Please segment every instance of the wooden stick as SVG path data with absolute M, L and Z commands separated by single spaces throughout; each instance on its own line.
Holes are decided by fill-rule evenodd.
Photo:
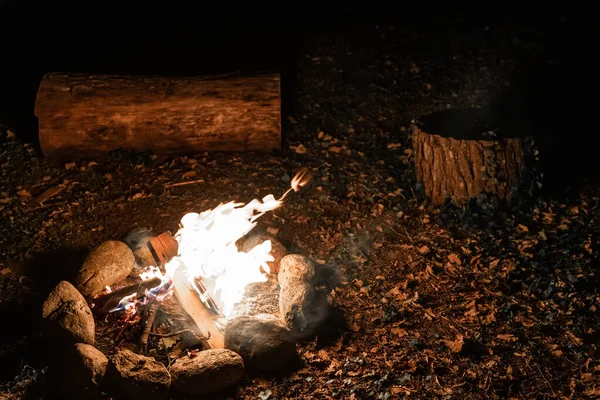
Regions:
M 145 317 L 144 324 L 144 329 L 141 336 L 140 340 L 141 346 L 141 351 L 143 355 L 147 354 L 148 342 L 149 336 L 151 332 L 156 317 L 157 311 L 160 305 L 157 301 L 152 301 L 148 306 L 148 310 Z
M 202 334 L 209 338 L 204 341 L 205 346 L 211 349 L 217 349 L 224 348 L 224 336 L 215 323 L 215 318 L 198 297 L 188 280 L 183 271 L 176 271 L 173 281 L 173 285 L 175 293 L 182 307 L 190 316 L 194 321 Z
M 125 297 L 137 292 L 140 298 L 144 295 L 145 290 L 153 288 L 161 284 L 161 279 L 157 277 L 144 281 L 139 281 L 135 283 L 116 290 L 112 292 L 99 295 L 93 299 L 93 302 L 96 306 L 101 305 L 103 306 L 95 311 L 102 313 L 107 313 L 119 304 L 119 302 Z
M 174 187 L 183 186 L 198 183 L 204 183 L 204 179 L 197 179 L 199 180 L 188 181 L 173 183 L 166 184 L 165 187 L 169 188 Z
M 35 198 L 32 202 L 37 204 L 41 206 L 44 202 L 62 191 L 65 187 L 64 185 L 56 185 L 58 186 L 54 186 L 47 189 Z

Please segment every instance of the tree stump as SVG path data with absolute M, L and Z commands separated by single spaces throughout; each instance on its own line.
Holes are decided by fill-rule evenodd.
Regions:
M 122 149 L 169 155 L 180 154 L 193 154 L 209 151 L 265 151 L 281 148 L 281 134 L 280 75 L 275 73 L 249 75 L 233 74 L 213 76 L 179 77 L 77 74 L 65 73 L 49 73 L 43 77 L 37 93 L 35 111 L 39 124 L 39 138 L 42 151 L 46 158 L 63 160 L 77 157 L 86 158 L 106 155 L 111 151 Z
M 412 127 L 412 141 L 415 167 L 417 180 L 424 185 L 425 196 L 435 205 L 443 205 L 449 198 L 455 205 L 464 206 L 471 200 L 482 194 L 497 196 L 500 200 L 510 200 L 513 190 L 519 183 L 523 162 L 523 144 L 521 138 L 508 135 L 501 130 L 499 119 L 488 109 L 467 109 L 465 110 L 448 110 L 428 115 Z

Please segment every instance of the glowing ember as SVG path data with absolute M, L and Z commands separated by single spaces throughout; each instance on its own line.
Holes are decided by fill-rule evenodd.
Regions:
M 194 281 L 201 280 L 202 290 L 206 289 L 206 293 L 200 292 L 200 298 L 205 304 L 209 303 L 207 293 L 225 319 L 231 314 L 236 303 L 242 300 L 245 288 L 248 284 L 267 281 L 266 273 L 270 273 L 268 262 L 275 261 L 271 253 L 271 243 L 268 239 L 246 252 L 239 251 L 235 243 L 257 225 L 256 220 L 267 212 L 280 207 L 285 196 L 292 190 L 297 191 L 311 180 L 306 167 L 296 174 L 291 183 L 291 188 L 278 200 L 272 195 L 267 195 L 261 200 L 255 199 L 246 204 L 233 202 L 223 203 L 213 209 L 199 213 L 193 212 L 185 214 L 181 220 L 180 229 L 175 236 L 178 245 L 178 254 L 165 265 L 166 276 L 162 274 L 160 269 L 154 266 L 146 268 L 140 275 L 143 281 L 159 276 L 162 282 L 159 286 L 147 291 L 145 296 L 164 296 L 171 292 L 173 279 L 185 279 L 197 290 L 199 285 Z M 137 294 L 123 298 L 115 310 L 130 310 L 135 301 Z

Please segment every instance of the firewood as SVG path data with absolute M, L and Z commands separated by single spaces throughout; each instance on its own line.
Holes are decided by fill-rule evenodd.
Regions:
M 141 335 L 140 340 L 140 346 L 142 354 L 147 354 L 148 346 L 148 339 L 155 321 L 157 312 L 160 305 L 157 301 L 153 301 L 147 305 L 147 311 L 144 317 L 144 328 Z
M 144 151 L 167 155 L 182 154 L 195 154 L 207 151 L 268 151 L 281 148 L 281 126 L 280 75 L 276 73 L 247 75 L 241 74 L 229 74 L 217 76 L 179 77 L 78 74 L 70 73 L 49 73 L 44 76 L 37 92 L 35 112 L 39 122 L 39 136 L 42 152 L 49 159 L 62 160 L 103 156 L 117 149 Z
M 208 338 L 204 342 L 205 347 L 212 349 L 219 349 L 224 348 L 224 335 L 216 324 L 216 318 L 202 302 L 192 287 L 183 271 L 177 271 L 173 280 L 173 286 L 176 296 L 184 310 L 193 320 L 202 334 Z
M 163 274 L 165 273 L 165 264 L 178 254 L 178 243 L 170 232 L 164 232 L 159 235 L 152 238 L 148 241 L 147 245 Z
M 142 297 L 147 289 L 151 289 L 161 284 L 161 279 L 157 277 L 144 281 L 139 281 L 119 289 L 107 293 L 101 294 L 94 298 L 92 301 L 95 305 L 95 312 L 108 313 L 112 309 L 117 306 L 120 301 L 125 297 L 137 292 L 140 297 Z

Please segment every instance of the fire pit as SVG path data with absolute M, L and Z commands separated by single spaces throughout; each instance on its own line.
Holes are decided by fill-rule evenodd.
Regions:
M 68 393 L 91 394 L 105 390 L 118 392 L 129 398 L 167 398 L 170 388 L 192 395 L 212 393 L 234 385 L 247 371 L 268 372 L 293 367 L 297 363 L 296 342 L 313 336 L 329 312 L 329 297 L 314 285 L 316 273 L 313 263 L 300 254 L 287 254 L 286 248 L 272 236 L 251 234 L 261 215 L 280 207 L 290 191 L 297 191 L 310 181 L 308 169 L 302 169 L 292 180 L 291 188 L 277 200 L 272 194 L 248 203 L 223 203 L 213 209 L 185 214 L 175 235 L 165 231 L 156 237 L 146 233 L 128 244 L 114 240 L 104 242 L 89 253 L 73 283 L 64 281 L 54 288 L 43 306 L 43 318 L 46 335 L 57 347 L 69 349 L 68 368 L 78 379 L 68 376 Z

